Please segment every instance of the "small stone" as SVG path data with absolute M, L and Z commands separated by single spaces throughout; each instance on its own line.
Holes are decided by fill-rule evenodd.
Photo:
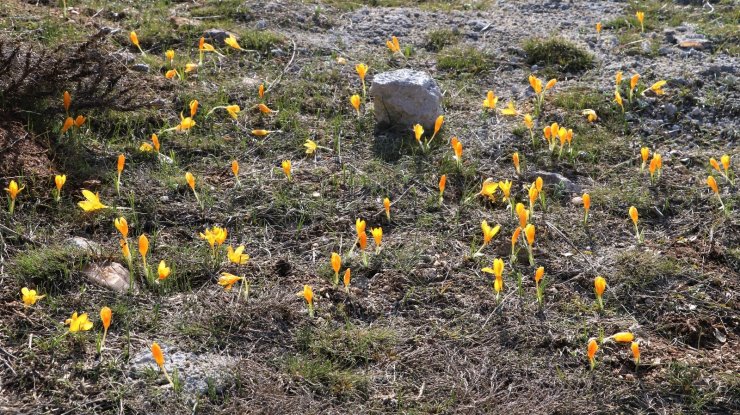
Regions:
M 233 357 L 207 353 L 199 354 L 180 351 L 171 346 L 159 343 L 165 357 L 167 368 L 170 372 L 176 370 L 184 392 L 191 394 L 202 394 L 208 392 L 210 386 L 220 391 L 233 381 L 233 373 L 239 360 Z M 149 347 L 144 347 L 135 354 L 130 362 L 130 371 L 134 377 L 143 377 L 152 371 L 160 370 L 153 358 Z M 147 341 L 147 345 L 152 343 Z
M 677 45 L 681 48 L 685 49 L 710 50 L 713 46 L 711 41 L 702 35 L 696 34 L 689 34 L 685 35 L 677 36 L 676 41 Z
M 645 40 L 640 44 L 642 53 L 649 54 L 652 52 L 652 44 L 649 40 Z
M 696 107 L 689 113 L 689 117 L 694 118 L 692 119 L 700 120 L 703 118 L 701 109 L 697 107 Z
M 421 274 L 422 279 L 428 281 L 434 280 L 436 278 L 437 274 L 437 270 L 434 268 L 424 268 L 426 269 L 422 269 Z
M 95 256 L 98 256 L 102 255 L 102 249 L 101 245 L 97 243 L 82 237 L 72 237 L 65 240 L 65 242 L 71 247 L 76 248 L 86 251 L 87 254 Z
M 148 73 L 150 68 L 148 64 L 142 63 L 137 64 L 133 65 L 132 70 L 139 72 L 146 73 Z
M 192 27 L 200 26 L 202 21 L 187 18 L 179 16 L 171 16 L 170 21 L 171 25 L 176 29 L 184 28 L 189 26 Z
M 172 164 L 174 161 L 170 157 L 165 155 L 161 153 L 158 153 L 158 158 L 160 162 L 168 164 Z M 167 198 L 167 196 L 163 196 L 163 198 Z
M 536 180 L 537 177 L 542 177 L 544 184 L 548 185 L 557 186 L 563 186 L 564 190 L 570 193 L 581 193 L 581 187 L 567 178 L 558 173 L 539 171 L 535 171 L 528 174 L 528 179 L 530 182 Z
M 260 20 L 256 22 L 255 27 L 258 30 L 265 30 L 267 27 L 267 22 L 264 20 Z
M 231 33 L 225 30 L 221 29 L 209 29 L 203 33 L 203 38 L 204 36 L 206 42 L 213 44 L 215 46 L 220 46 L 224 45 L 224 40 L 230 37 Z
M 394 71 L 381 73 L 374 77 L 369 93 L 374 99 L 375 117 L 379 126 L 396 128 L 402 130 L 409 130 L 416 124 L 420 124 L 431 134 L 437 117 L 442 114 L 442 93 L 434 79 L 428 73 L 406 69 L 402 69 Z
M 677 107 L 674 105 L 670 103 L 666 103 L 664 106 L 665 114 L 666 112 L 667 117 L 672 118 L 677 112 Z
M 676 39 L 675 34 L 676 36 L 676 32 L 675 28 L 667 28 L 663 30 L 664 37 L 666 42 L 671 43 L 675 43 Z
M 269 52 L 274 56 L 280 57 L 285 55 L 285 53 L 282 49 L 278 48 L 270 50 L 272 51 Z
M 91 263 L 83 268 L 82 273 L 93 282 L 103 287 L 111 289 L 120 293 L 128 291 L 129 287 L 129 271 L 119 263 L 115 262 L 105 264 Z
M 582 197 L 578 196 L 571 198 L 571 203 L 578 206 L 583 204 L 583 200 Z
M 120 51 L 122 52 L 117 52 L 112 54 L 112 58 L 113 57 L 118 60 L 125 64 L 128 64 L 134 62 L 137 58 L 137 56 L 132 53 L 128 51 Z

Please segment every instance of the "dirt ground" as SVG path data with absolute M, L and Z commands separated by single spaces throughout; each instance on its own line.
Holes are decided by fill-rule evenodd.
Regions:
M 0 184 L 16 180 L 23 186 L 12 216 L 5 209 L 0 217 L 0 414 L 348 413 L 474 414 L 728 414 L 740 412 L 740 196 L 736 186 L 709 165 L 726 153 L 735 172 L 740 164 L 739 5 L 737 1 L 372 1 L 68 0 L 66 17 L 59 2 L 9 0 L 0 7 Z M 378 73 L 403 67 L 429 72 L 443 90 L 444 126 L 427 152 L 420 151 L 412 132 L 376 129 L 370 97 L 363 101 L 359 118 L 348 98 L 363 91 L 354 64 L 368 64 L 367 87 Z M 19 72 L 7 45 L 62 55 L 98 32 L 106 37 L 87 59 L 108 61 L 110 72 L 100 85 L 121 77 L 109 95 L 83 96 L 96 74 L 59 74 L 58 92 L 40 97 L 42 80 L 20 93 L 8 94 Z M 545 207 L 538 202 L 529 220 L 536 228 L 532 267 L 523 247 L 512 261 L 510 238 L 519 223 L 498 191 L 495 202 L 478 197 L 483 179 L 512 180 L 512 200 L 529 205 L 528 190 L 537 177 L 544 177 Z M 120 294 L 89 282 L 83 271 L 88 263 L 124 262 L 113 219 L 127 218 L 137 290 Z M 141 233 L 150 237 L 149 268 L 164 260 L 173 270 L 167 280 L 147 284 L 135 241 Z M 383 230 L 382 248 L 378 253 L 370 235 L 366 262 L 354 245 L 358 217 Z M 542 130 L 554 122 L 574 131 L 572 151 L 549 152 Z M 251 284 L 247 300 L 216 284 L 223 271 L 245 277 Z M 217 262 L 201 233 L 216 225 L 228 230 L 223 255 Z M 528 76 L 557 80 L 537 115 Z M 61 135 L 64 90 L 72 92 L 71 116 L 86 115 L 86 124 Z M 332 286 L 331 252 L 342 254 L 342 270 L 352 268 L 350 289 Z M 641 166 L 640 148 L 662 155 L 663 170 L 655 182 Z M 512 100 L 521 115 L 513 117 L 482 110 L 487 90 L 496 92 L 499 110 Z M 194 73 L 183 74 L 185 64 L 199 61 L 198 39 L 205 34 L 217 48 Z M 93 330 L 70 334 L 64 323 L 73 312 L 89 312 Z M 628 345 L 602 340 L 620 331 L 633 332 L 642 352 L 637 366 Z M 98 192 L 107 209 L 85 213 L 78 206 L 83 188 Z M 194 127 L 185 134 L 172 131 L 193 99 L 200 101 Z M 497 258 L 504 259 L 503 290 L 497 302 L 492 275 L 481 271 Z M 225 246 L 243 245 L 250 258 L 245 266 L 226 263 Z M 161 344 L 172 386 L 149 356 L 152 342 Z M 480 256 L 482 220 L 502 227 Z M 99 310 L 110 306 L 113 316 L 102 353 L 97 346 L 103 331 Z M 225 30 L 235 35 L 245 51 L 235 51 L 211 39 Z M 615 74 L 623 71 L 624 112 L 614 101 Z M 306 284 L 314 288 L 315 316 L 311 318 L 300 292 Z M 604 309 L 599 311 L 594 292 L 594 277 L 605 277 Z M 161 155 L 139 150 L 153 132 L 159 135 Z M 533 274 L 544 266 L 543 305 L 538 305 Z M 47 296 L 31 306 L 23 306 L 22 286 Z M 463 144 L 462 165 L 457 165 L 448 141 L 455 135 Z M 59 203 L 53 199 L 54 174 L 67 174 Z M 119 193 L 115 191 L 117 155 L 127 156 Z M 636 207 L 643 241 L 638 243 L 627 209 Z M 166 80 L 168 48 L 182 77 Z M 70 244 L 72 236 L 100 245 L 94 253 Z M 592 337 L 601 345 L 591 369 L 586 346 Z M 725 211 L 705 182 L 714 174 Z M 592 197 L 588 223 L 583 222 L 582 193 Z M 632 103 L 627 94 L 631 75 L 641 74 Z M 233 104 L 241 106 L 237 121 L 218 108 Z M 521 116 L 533 114 L 535 146 Z M 198 200 L 185 182 L 186 171 L 195 175 Z M 663 79 L 665 94 L 641 93 Z M 283 176 L 281 161 L 292 160 L 292 181 Z M 130 44 L 129 31 L 136 31 L 145 55 Z M 402 51 L 393 55 L 385 45 L 394 35 Z M 438 182 L 443 173 L 448 178 L 440 205 Z M 306 139 L 320 146 L 314 155 L 305 154 Z M 591 124 L 581 112 L 592 108 L 599 118 Z M 238 185 L 230 168 L 233 159 L 240 164 Z M 382 206 L 387 196 L 392 203 L 389 222 Z M 263 115 L 256 107 L 261 103 L 278 112 Z M 274 131 L 264 138 L 250 133 L 257 128 Z M 512 166 L 514 152 L 521 157 L 521 173 Z M 644 32 L 634 15 L 644 10 Z M 258 85 L 267 86 L 263 100 L 258 97 Z

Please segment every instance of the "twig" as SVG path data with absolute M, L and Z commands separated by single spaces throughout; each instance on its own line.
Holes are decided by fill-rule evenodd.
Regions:
M 392 201 L 391 206 L 392 206 L 398 201 L 402 199 L 411 189 L 415 187 L 415 184 L 412 183 L 404 192 L 395 199 Z M 385 208 L 382 208 L 372 216 L 377 216 L 382 214 L 385 212 Z
M 560 236 L 580 254 L 588 263 L 595 272 L 597 267 L 596 267 L 586 255 L 561 231 L 548 221 L 545 221 L 545 224 L 556 233 Z M 581 276 L 580 274 L 575 277 L 563 282 L 557 284 L 563 284 L 571 281 Z
M 32 239 L 9 228 L 4 225 L 0 224 L 0 230 L 2 230 L 10 233 L 18 237 L 22 240 L 33 244 L 37 246 L 38 246 L 42 245 L 40 243 Z
M 28 137 L 29 134 L 27 132 L 26 134 L 19 138 L 13 141 L 1 149 L 0 150 L 0 154 L 1 154 L 9 150 L 19 142 L 27 137 Z
M 281 80 L 283 75 L 287 72 L 288 69 L 292 64 L 295 58 L 297 50 L 297 47 L 295 42 L 292 38 L 291 42 L 293 46 L 293 52 L 291 58 L 283 69 L 278 77 L 271 83 L 269 85 L 267 89 L 268 91 L 270 90 L 279 84 Z

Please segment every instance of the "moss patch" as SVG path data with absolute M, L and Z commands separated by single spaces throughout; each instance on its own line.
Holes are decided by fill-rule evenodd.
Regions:
M 452 71 L 460 73 L 478 73 L 488 69 L 493 65 L 488 55 L 473 47 L 452 47 L 444 49 L 440 53 L 437 62 L 438 69 Z
M 539 65 L 549 70 L 564 73 L 579 73 L 594 67 L 594 56 L 573 43 L 563 39 L 558 38 L 546 39 L 539 39 L 535 38 L 526 40 L 523 46 L 527 56 L 526 62 L 531 65 Z

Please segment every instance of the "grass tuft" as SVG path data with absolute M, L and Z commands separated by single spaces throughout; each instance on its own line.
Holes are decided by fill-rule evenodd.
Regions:
M 449 29 L 438 29 L 430 32 L 427 36 L 425 47 L 428 50 L 432 52 L 437 52 L 448 46 L 458 43 L 460 37 L 459 33 Z
M 543 67 L 547 70 L 563 73 L 579 73 L 594 67 L 594 59 L 593 55 L 571 42 L 560 38 L 545 39 L 527 39 L 523 46 L 527 56 L 526 62 L 531 65 L 538 65 Z
M 452 71 L 460 73 L 469 73 L 476 74 L 491 68 L 492 64 L 490 56 L 470 45 L 465 47 L 454 47 L 446 48 L 441 51 L 437 61 L 437 65 L 438 69 Z
M 82 249 L 65 245 L 52 245 L 27 250 L 17 255 L 9 265 L 8 273 L 19 279 L 22 284 L 43 287 L 44 291 L 58 290 L 69 285 L 73 273 L 80 270 L 89 260 L 89 255 Z

